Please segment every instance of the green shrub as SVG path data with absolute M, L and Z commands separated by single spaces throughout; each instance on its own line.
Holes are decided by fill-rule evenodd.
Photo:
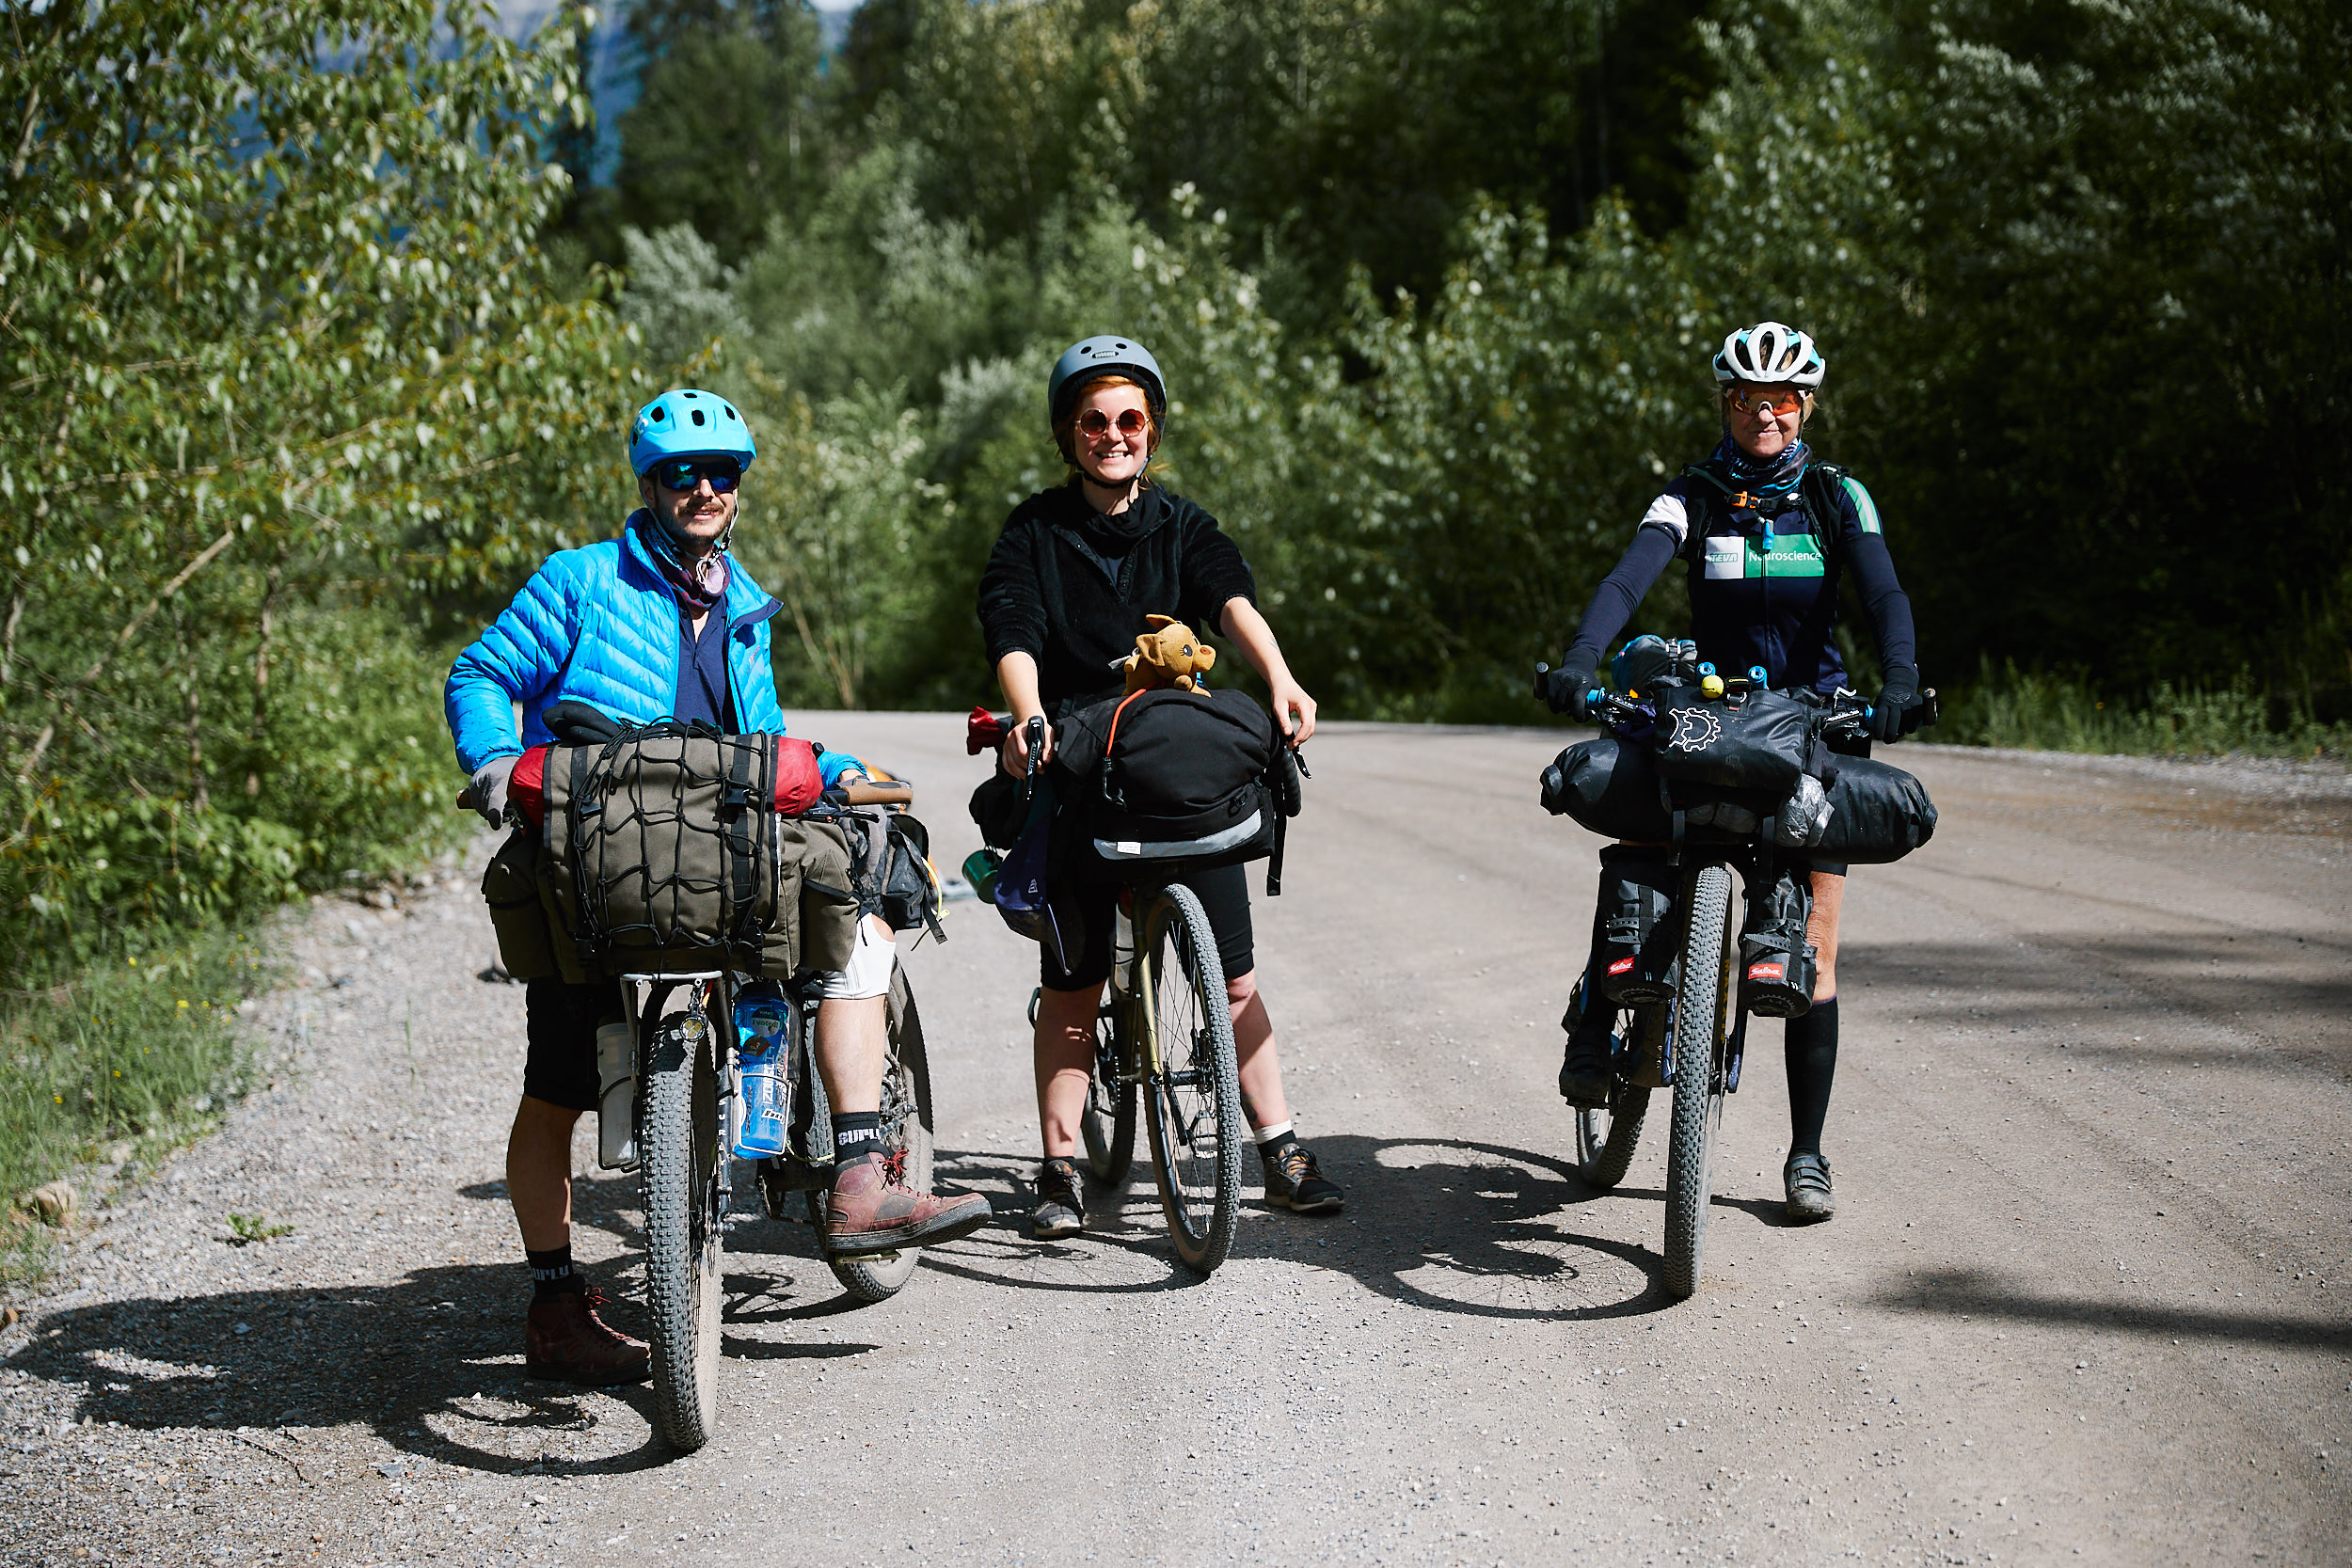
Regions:
M 2264 693 L 2245 670 L 2224 687 L 2208 689 L 2157 682 L 2141 701 L 2111 701 L 2082 676 L 2023 671 L 2013 661 L 1995 669 L 1987 659 L 1976 683 L 1947 709 L 1932 738 L 1982 746 L 2116 754 L 2244 754 L 2310 758 L 2352 756 L 2352 724 L 2319 722 L 2297 702 Z

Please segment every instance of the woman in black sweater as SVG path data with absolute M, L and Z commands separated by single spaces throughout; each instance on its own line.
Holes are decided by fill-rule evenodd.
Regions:
M 1166 384 L 1152 355 L 1131 340 L 1100 336 L 1075 344 L 1057 360 L 1048 383 L 1048 419 L 1071 479 L 1026 499 L 1009 517 L 981 580 L 978 609 L 990 657 L 1015 719 L 1002 759 L 1016 777 L 1051 756 L 1027 757 L 1023 731 L 1030 717 L 1058 718 L 1068 708 L 1119 690 L 1119 664 L 1153 613 L 1172 615 L 1200 632 L 1214 629 L 1232 641 L 1266 681 L 1279 728 L 1295 742 L 1312 735 L 1316 704 L 1290 673 L 1273 631 L 1256 607 L 1253 577 L 1239 549 L 1204 510 L 1152 483 L 1147 470 L 1167 421 Z M 1088 878 L 1080 915 L 1086 930 L 1077 969 L 1064 971 L 1050 949 L 1041 948 L 1041 987 L 1033 1049 L 1043 1151 L 1034 1230 L 1041 1239 L 1072 1235 L 1085 1227 L 1083 1197 L 1075 1158 L 1102 993 L 1110 965 L 1113 881 Z M 1269 1015 L 1258 990 L 1244 868 L 1235 864 L 1186 875 L 1216 930 L 1231 1005 L 1245 1108 L 1257 1133 L 1268 1203 L 1302 1212 L 1336 1212 L 1343 1197 L 1292 1131 Z

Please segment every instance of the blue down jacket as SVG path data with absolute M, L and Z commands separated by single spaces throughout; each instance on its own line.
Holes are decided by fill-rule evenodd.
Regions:
M 552 739 L 542 714 L 560 700 L 581 700 L 620 721 L 644 723 L 674 713 L 679 672 L 680 638 L 678 602 L 631 527 L 618 538 L 552 555 L 492 626 L 456 658 L 445 689 L 445 709 L 460 767 L 469 775 L 489 761 Z M 729 695 L 742 731 L 783 734 L 786 726 L 771 664 L 770 619 L 781 609 L 753 579 L 739 560 L 732 560 L 723 610 L 728 619 L 726 657 Z M 820 751 L 818 764 L 827 786 L 857 760 L 847 754 Z M 518 734 L 514 704 L 522 705 Z

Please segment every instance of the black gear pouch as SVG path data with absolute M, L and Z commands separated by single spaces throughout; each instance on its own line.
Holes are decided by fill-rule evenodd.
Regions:
M 1601 851 L 1601 905 L 1602 937 L 1599 971 L 1600 992 L 1612 1005 L 1626 1006 L 1667 1001 L 1675 991 L 1677 934 L 1671 918 L 1678 875 L 1667 858 L 1656 849 L 1610 845 Z
M 1817 952 L 1805 940 L 1811 904 L 1809 885 L 1802 873 L 1783 870 L 1760 896 L 1751 892 L 1746 923 L 1740 938 L 1740 1006 L 1762 1017 L 1792 1019 L 1809 1011 L 1817 967 Z

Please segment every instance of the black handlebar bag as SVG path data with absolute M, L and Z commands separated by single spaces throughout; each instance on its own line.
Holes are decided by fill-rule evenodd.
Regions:
M 1272 857 L 1279 868 L 1281 825 L 1300 805 L 1294 761 L 1278 742 L 1271 715 L 1246 692 L 1167 689 L 1133 693 L 1072 711 L 1057 730 L 1055 766 L 1063 772 L 1062 797 L 1084 814 L 1086 834 L 1095 854 L 1107 863 L 1182 861 L 1191 866 L 1228 864 Z M 1270 868 L 1270 889 L 1279 889 L 1279 869 Z
M 1773 801 L 1784 800 L 1813 763 L 1811 710 L 1795 697 L 1761 689 L 1710 700 L 1693 687 L 1664 690 L 1659 697 L 1654 757 L 1657 774 L 1671 784 L 1696 784 L 1729 790 L 1760 792 Z
M 771 735 L 727 736 L 706 724 L 665 721 L 624 733 L 602 745 L 554 748 L 546 756 L 543 877 L 567 942 L 555 944 L 580 971 L 564 974 L 575 982 L 627 974 L 679 974 L 726 969 L 783 980 L 803 969 L 839 970 L 854 947 L 859 907 L 848 838 L 834 822 L 794 813 L 789 769 L 812 769 L 814 761 L 784 752 L 805 744 Z

